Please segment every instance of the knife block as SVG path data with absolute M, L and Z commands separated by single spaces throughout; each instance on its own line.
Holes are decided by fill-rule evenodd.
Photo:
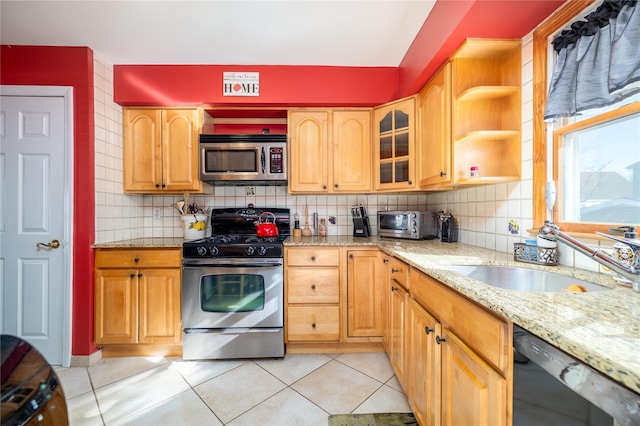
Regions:
M 353 218 L 354 225 L 353 232 L 353 237 L 370 237 L 370 229 L 368 217 L 363 218 Z

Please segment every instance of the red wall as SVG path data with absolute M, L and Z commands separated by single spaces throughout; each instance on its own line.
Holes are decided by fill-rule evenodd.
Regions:
M 114 101 L 120 105 L 195 106 L 374 106 L 417 93 L 430 77 L 467 37 L 490 38 L 522 38 L 567 0 L 438 0 L 398 67 L 387 68 L 371 67 L 284 66 L 180 65 L 122 65 L 114 67 Z M 222 97 L 222 75 L 223 71 L 237 71 L 260 72 L 260 97 Z
M 93 304 L 94 257 L 92 247 L 95 232 L 94 223 L 95 210 L 94 193 L 94 129 L 93 52 L 87 47 L 59 47 L 13 46 L 1 45 L 0 50 L 0 85 L 73 86 L 74 128 L 74 206 L 73 258 L 72 273 L 73 277 L 72 326 L 72 354 L 78 356 L 91 354 L 97 350 L 93 343 Z
M 114 65 L 114 101 L 123 106 L 144 106 L 148 105 L 167 106 L 283 106 L 352 106 L 381 104 L 393 99 L 398 82 L 398 68 L 392 67 L 279 66 L 250 65 L 246 66 L 228 65 Z M 260 72 L 260 97 L 222 96 L 223 72 L 242 72 Z

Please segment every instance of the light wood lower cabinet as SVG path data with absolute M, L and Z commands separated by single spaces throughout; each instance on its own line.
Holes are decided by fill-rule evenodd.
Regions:
M 382 337 L 382 301 L 383 289 L 380 283 L 381 277 L 381 258 L 377 250 L 348 250 L 347 256 L 347 337 Z
M 410 404 L 421 425 L 448 425 L 469 424 L 512 425 L 512 394 L 513 370 L 512 323 L 492 313 L 434 279 L 412 268 L 410 277 L 411 287 L 409 349 L 410 359 L 407 371 L 409 386 L 408 396 Z
M 95 343 L 103 346 L 103 355 L 174 354 L 181 354 L 181 249 L 100 249 L 96 250 L 95 293 Z
M 285 247 L 285 341 L 288 353 L 301 352 L 331 352 L 382 351 L 382 325 L 383 263 L 381 254 L 376 247 L 300 246 Z
M 286 343 L 307 342 L 338 342 L 340 338 L 340 248 L 302 247 L 285 248 L 285 267 L 286 313 L 285 317 Z
M 407 362 L 408 358 L 407 343 L 407 319 L 409 295 L 408 289 L 410 288 L 408 266 L 404 263 L 390 256 L 387 263 L 388 275 L 388 279 L 386 289 L 386 307 L 388 310 L 388 321 L 386 324 L 386 346 L 390 362 L 403 389 L 407 392 L 408 388 L 408 383 L 406 379 Z
M 415 300 L 411 300 L 409 311 L 409 331 L 410 335 L 409 358 L 409 363 L 411 371 L 408 375 L 409 388 L 408 392 L 410 405 L 420 425 L 428 425 L 439 426 L 441 406 L 440 372 L 441 352 L 433 336 L 441 334 L 440 323 L 421 306 Z

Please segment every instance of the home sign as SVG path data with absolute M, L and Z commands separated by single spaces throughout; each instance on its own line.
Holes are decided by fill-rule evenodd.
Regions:
M 259 72 L 223 72 L 223 96 L 259 96 Z

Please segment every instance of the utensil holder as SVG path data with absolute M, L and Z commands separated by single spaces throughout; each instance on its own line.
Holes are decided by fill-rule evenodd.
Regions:
M 550 266 L 554 266 L 558 265 L 558 251 L 557 247 L 549 248 L 542 247 L 521 243 L 514 243 L 514 260 L 516 261 L 537 264 L 544 264 Z
M 353 237 L 370 237 L 370 229 L 368 217 L 363 218 L 353 218 L 354 227 L 353 230 Z

